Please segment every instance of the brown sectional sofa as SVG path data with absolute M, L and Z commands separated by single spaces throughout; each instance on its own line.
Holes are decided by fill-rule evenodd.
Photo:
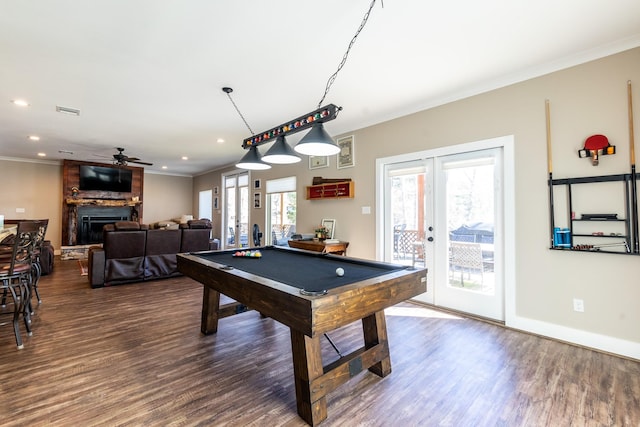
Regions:
M 192 220 L 176 229 L 151 229 L 146 225 L 130 221 L 126 221 L 105 225 L 103 231 L 103 247 L 94 247 L 89 249 L 88 268 L 88 277 L 89 283 L 92 288 L 160 279 L 180 275 L 177 269 L 177 253 L 186 252 L 194 252 L 214 249 L 218 249 L 216 243 L 212 243 L 210 236 L 211 232 L 211 222 L 205 219 L 200 220 Z

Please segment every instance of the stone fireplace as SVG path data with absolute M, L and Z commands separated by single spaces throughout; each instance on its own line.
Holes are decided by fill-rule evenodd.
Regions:
M 118 221 L 127 220 L 140 222 L 142 218 L 142 207 L 144 180 L 144 168 L 129 166 L 112 166 L 132 170 L 132 183 L 131 192 L 122 192 L 95 190 L 82 190 L 80 184 L 80 165 L 110 166 L 103 163 L 85 162 L 70 160 L 64 160 L 63 168 L 62 209 L 62 247 L 69 246 L 79 250 L 83 247 L 102 243 L 102 229 L 105 224 L 114 223 Z
M 68 223 L 67 229 L 68 243 L 70 246 L 102 243 L 102 230 L 104 225 L 114 223 L 118 221 L 139 221 L 139 216 L 138 209 L 140 201 L 112 200 L 78 199 L 66 199 Z

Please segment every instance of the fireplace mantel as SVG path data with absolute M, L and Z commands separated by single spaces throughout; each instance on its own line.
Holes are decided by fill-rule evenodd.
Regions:
M 80 199 L 66 198 L 66 204 L 72 206 L 100 206 L 115 207 L 134 206 L 138 206 L 142 204 L 142 201 L 126 200 L 121 200 L 99 199 L 90 199 L 84 198 Z

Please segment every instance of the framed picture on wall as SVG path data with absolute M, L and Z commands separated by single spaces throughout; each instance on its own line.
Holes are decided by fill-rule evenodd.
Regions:
M 217 210 L 218 208 L 219 210 L 219 198 L 217 197 L 215 197 L 213 201 L 213 209 Z
M 337 139 L 337 144 L 340 148 L 340 151 L 337 155 L 337 169 L 353 167 L 355 163 L 354 158 L 354 136 L 353 135 Z
M 219 194 L 219 187 L 217 186 L 216 185 L 213 189 L 213 194 Z
M 261 189 L 261 180 L 259 179 L 255 179 L 254 182 L 254 189 Z
M 260 192 L 256 192 L 255 194 L 254 192 L 254 208 L 261 208 L 261 194 Z
M 329 167 L 329 157 L 327 156 L 309 156 L 309 169 L 316 169 Z

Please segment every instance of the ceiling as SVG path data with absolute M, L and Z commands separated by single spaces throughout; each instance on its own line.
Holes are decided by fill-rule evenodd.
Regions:
M 372 0 L 325 0 L 321 2 L 285 0 L 185 1 L 155 0 L 0 0 L 0 159 L 109 161 L 116 147 L 124 147 L 126 154 L 154 164 L 145 168 L 153 172 L 192 176 L 236 162 L 244 153 L 241 140 L 318 108 L 329 77 L 336 71 Z M 339 117 L 324 126 L 330 134 L 343 133 L 615 53 L 640 46 L 640 0 L 595 1 L 573 0 L 461 0 L 455 1 L 387 0 L 377 1 L 324 102 L 344 107 Z M 233 87 L 231 96 L 253 132 L 248 128 L 221 87 Z M 56 106 L 81 110 L 78 116 L 56 112 Z M 25 99 L 30 106 L 19 108 L 11 100 Z M 293 144 L 303 135 L 295 134 L 288 141 Z M 41 137 L 39 141 L 28 140 L 29 134 Z

